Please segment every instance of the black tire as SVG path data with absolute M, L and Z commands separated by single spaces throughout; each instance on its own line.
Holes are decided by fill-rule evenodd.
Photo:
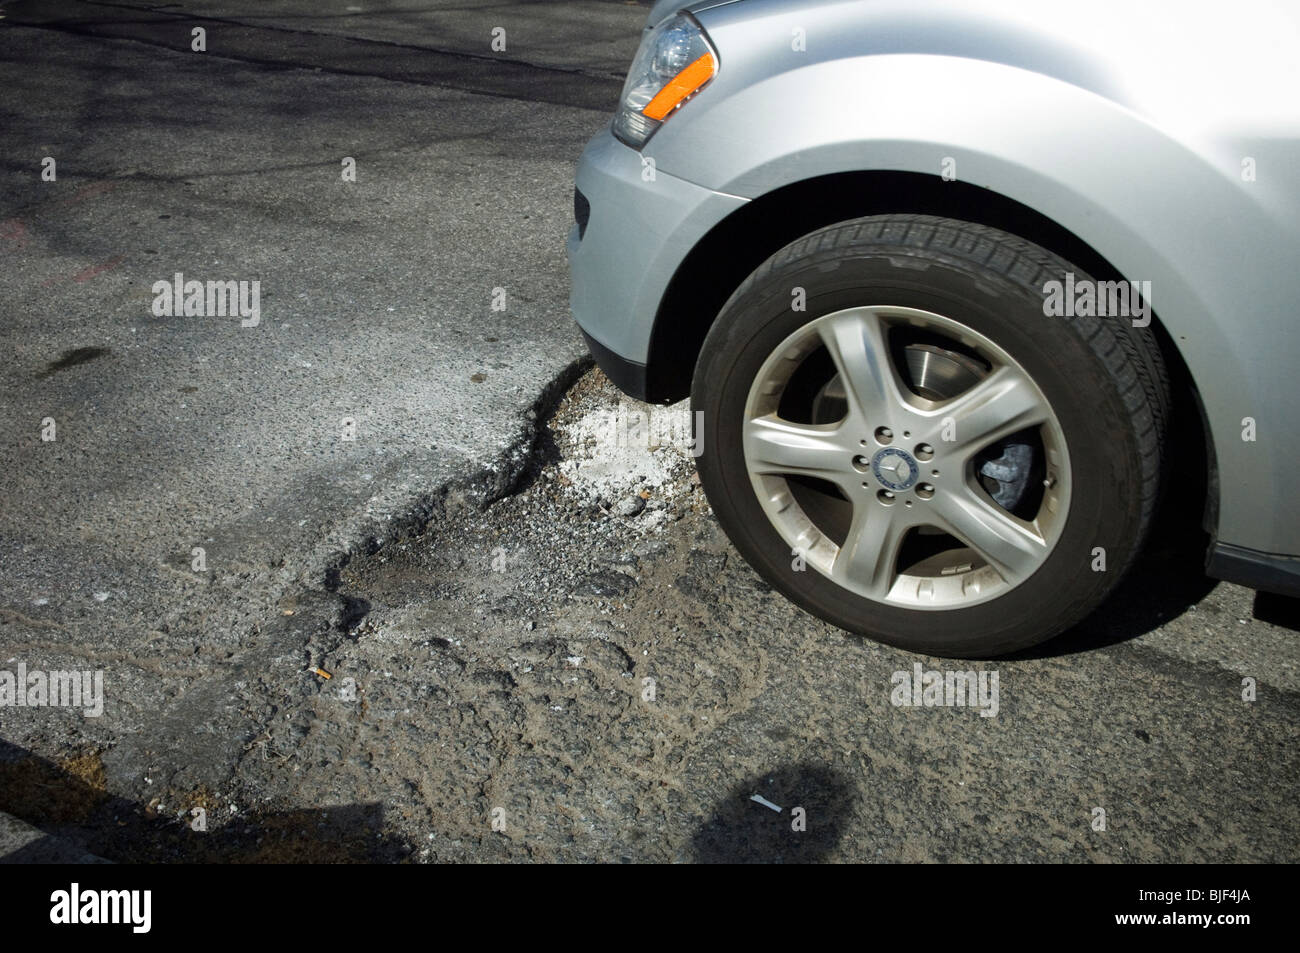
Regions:
M 951 657 L 993 657 L 1045 641 L 1085 617 L 1114 588 L 1140 549 L 1158 501 L 1170 398 L 1168 379 L 1154 334 L 1124 318 L 1045 317 L 1043 284 L 1072 271 L 1081 282 L 1088 274 L 1043 248 L 991 228 L 932 216 L 888 215 L 856 219 L 818 230 L 786 246 L 763 263 L 731 296 L 707 336 L 693 375 L 692 410 L 702 413 L 702 453 L 696 461 L 704 489 L 722 527 L 743 556 L 772 585 L 806 610 L 841 628 L 906 649 Z M 1070 457 L 1071 501 L 1054 547 L 1031 576 L 993 599 L 948 609 L 915 609 L 865 598 L 810 567 L 796 571 L 790 549 L 760 504 L 746 466 L 742 426 L 751 385 L 776 346 L 819 316 L 862 305 L 891 305 L 939 313 L 967 325 L 997 344 L 1029 374 L 1056 416 Z M 792 288 L 804 288 L 807 310 L 792 310 Z M 1096 547 L 1104 550 L 1105 570 L 1094 570 Z

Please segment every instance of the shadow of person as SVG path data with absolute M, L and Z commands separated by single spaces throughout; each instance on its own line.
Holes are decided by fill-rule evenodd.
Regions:
M 824 765 L 805 763 L 782 767 L 747 779 L 733 789 L 692 837 L 692 857 L 700 863 L 809 863 L 830 858 L 842 836 L 844 823 L 856 799 L 855 788 L 845 777 Z M 781 808 L 780 812 L 750 798 L 755 794 Z

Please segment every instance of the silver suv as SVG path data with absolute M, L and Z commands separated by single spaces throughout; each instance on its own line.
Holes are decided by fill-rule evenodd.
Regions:
M 797 604 L 840 627 L 907 648 L 952 656 L 1003 654 L 1048 638 L 1082 618 L 1110 592 L 1138 554 L 1164 488 L 1202 482 L 1210 576 L 1300 595 L 1300 494 L 1288 489 L 1297 479 L 1300 266 L 1300 8 L 1293 2 L 1014 2 L 718 0 L 654 6 L 616 116 L 583 153 L 576 179 L 576 225 L 569 239 L 573 312 L 603 370 L 629 395 L 656 403 L 690 398 L 702 426 L 699 474 L 722 527 L 756 570 Z

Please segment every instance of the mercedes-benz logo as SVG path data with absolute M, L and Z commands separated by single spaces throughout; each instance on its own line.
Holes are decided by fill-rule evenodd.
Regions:
M 915 483 L 919 475 L 919 467 L 911 455 L 900 449 L 888 447 L 877 452 L 872 459 L 872 469 L 878 481 L 890 490 L 899 491 L 908 489 Z

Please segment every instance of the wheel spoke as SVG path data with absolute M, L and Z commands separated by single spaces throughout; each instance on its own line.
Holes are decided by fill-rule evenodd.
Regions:
M 823 323 L 819 329 L 821 339 L 831 355 L 844 385 L 850 408 L 850 415 L 856 415 L 861 419 L 877 418 L 906 403 L 896 370 L 887 346 L 885 326 L 873 312 L 859 309 L 843 313 Z
M 901 513 L 902 505 L 884 506 L 871 499 L 855 507 L 849 531 L 832 565 L 832 577 L 844 584 L 851 584 L 871 597 L 883 601 L 895 582 L 898 554 L 910 523 Z
M 840 424 L 814 425 L 793 423 L 770 414 L 746 422 L 744 436 L 745 455 L 751 472 L 762 474 L 803 475 L 840 483 L 848 479 L 852 451 L 844 447 Z
M 976 491 L 967 487 L 936 495 L 929 510 L 938 520 L 941 527 L 959 538 L 987 560 L 1009 584 L 1020 582 L 1036 571 L 1048 552 L 1046 542 L 1033 527 L 1021 522 Z
M 963 393 L 935 409 L 932 414 L 935 422 L 930 442 L 963 458 L 1015 432 L 1049 420 L 1050 412 L 1025 374 L 1004 365 Z

